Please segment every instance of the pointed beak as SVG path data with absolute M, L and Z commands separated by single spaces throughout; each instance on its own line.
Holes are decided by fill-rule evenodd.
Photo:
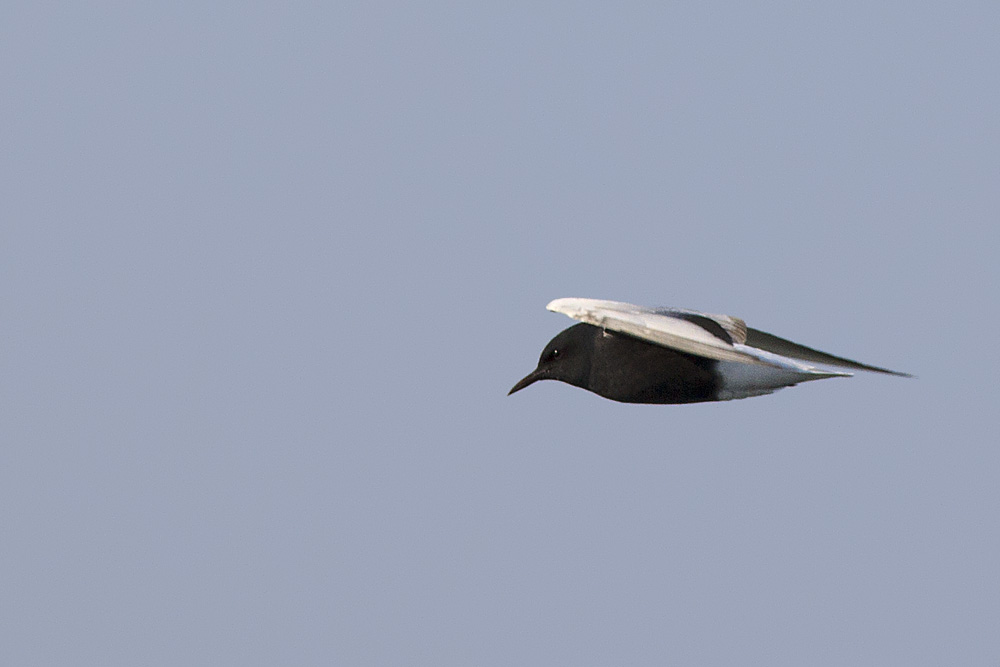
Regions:
M 508 392 L 508 396 L 527 387 L 528 386 L 539 380 L 544 379 L 545 375 L 544 371 L 537 369 L 529 374 L 514 385 L 512 389 Z

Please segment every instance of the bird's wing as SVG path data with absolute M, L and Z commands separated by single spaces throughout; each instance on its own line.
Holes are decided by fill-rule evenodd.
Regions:
M 805 362 L 912 377 L 908 374 L 866 364 L 813 349 L 753 328 L 748 328 L 741 319 L 729 316 L 701 313 L 697 311 L 673 308 L 651 308 L 620 302 L 580 298 L 555 299 L 546 306 L 548 310 L 565 314 L 574 319 L 610 330 L 630 335 L 665 347 L 716 360 L 769 366 L 812 375 L 832 376 L 851 374 L 817 369 Z
M 756 329 L 748 328 L 745 342 L 747 346 L 763 350 L 783 357 L 833 366 L 890 374 L 905 377 L 913 377 L 912 375 L 866 364 L 813 349 Z
M 741 320 L 729 316 L 715 315 L 680 309 L 654 309 L 621 302 L 579 298 L 564 298 L 554 300 L 547 305 L 548 310 L 565 314 L 574 319 L 609 330 L 630 335 L 672 349 L 716 360 L 773 366 L 785 366 L 769 354 L 761 355 L 745 345 L 747 327 Z M 794 362 L 795 366 L 807 368 Z

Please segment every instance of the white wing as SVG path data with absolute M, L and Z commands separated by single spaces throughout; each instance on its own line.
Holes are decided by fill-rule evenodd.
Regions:
M 707 314 L 696 311 L 677 309 L 654 309 L 621 302 L 579 298 L 564 298 L 554 300 L 547 305 L 548 310 L 561 313 L 580 321 L 609 330 L 630 335 L 665 347 L 715 360 L 763 366 L 784 370 L 796 375 L 805 375 L 812 379 L 850 374 L 846 373 L 822 371 L 789 358 L 745 345 L 746 327 L 742 320 L 728 316 Z M 720 327 L 720 332 L 712 333 L 711 328 L 695 322 L 706 320 Z

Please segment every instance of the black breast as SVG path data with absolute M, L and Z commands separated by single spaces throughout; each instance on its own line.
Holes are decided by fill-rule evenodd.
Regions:
M 628 335 L 610 332 L 595 327 L 595 336 L 588 389 L 604 397 L 621 402 L 670 404 L 700 402 L 717 400 L 718 381 L 714 371 L 715 361 L 666 348 Z

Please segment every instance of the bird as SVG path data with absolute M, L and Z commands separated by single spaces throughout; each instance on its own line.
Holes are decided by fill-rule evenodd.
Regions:
M 747 326 L 742 319 L 681 308 L 651 308 L 622 302 L 582 298 L 561 298 L 550 302 L 545 308 L 581 321 L 557 334 L 543 349 L 536 369 L 515 384 L 508 393 L 508 397 L 540 380 L 555 380 L 574 385 L 613 401 L 644 404 L 681 404 L 730 400 L 765 395 L 802 382 L 853 375 L 847 372 L 817 368 L 808 363 L 907 377 L 912 375 L 835 356 Z

